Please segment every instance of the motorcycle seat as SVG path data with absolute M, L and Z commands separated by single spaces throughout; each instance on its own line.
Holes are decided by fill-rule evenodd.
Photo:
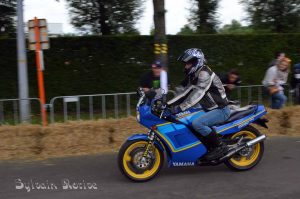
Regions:
M 226 121 L 225 123 L 228 123 L 242 118 L 255 112 L 255 111 L 257 107 L 256 105 L 247 105 L 249 106 L 242 107 L 237 109 L 231 110 L 230 116 Z

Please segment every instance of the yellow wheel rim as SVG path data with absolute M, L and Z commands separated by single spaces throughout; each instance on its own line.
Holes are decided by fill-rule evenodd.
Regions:
M 260 147 L 260 143 L 257 144 L 252 147 L 253 152 L 252 150 L 251 154 L 252 153 L 251 155 L 247 157 L 239 155 L 238 157 L 234 157 L 230 159 L 231 162 L 237 166 L 244 167 L 248 166 L 255 162 L 259 156 L 261 148 Z M 239 136 L 243 136 L 244 138 L 253 139 L 257 137 L 255 134 L 249 131 L 242 131 L 233 135 L 231 138 L 232 139 Z
M 145 179 L 150 177 L 156 173 L 159 168 L 161 161 L 160 153 L 158 149 L 155 146 L 155 145 L 152 147 L 154 151 L 153 151 L 155 155 L 155 161 L 152 167 L 148 170 L 146 170 L 142 173 L 135 173 L 129 166 L 130 163 L 132 158 L 130 154 L 133 150 L 139 147 L 144 147 L 146 146 L 148 142 L 144 141 L 138 141 L 129 146 L 126 150 L 123 156 L 123 166 L 126 173 L 132 177 L 138 179 Z

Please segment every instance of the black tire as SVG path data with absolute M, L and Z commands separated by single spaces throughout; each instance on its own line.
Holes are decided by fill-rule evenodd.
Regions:
M 142 176 L 145 174 L 141 174 L 141 175 L 136 173 L 128 167 L 128 164 L 131 160 L 128 162 L 125 160 L 124 159 L 124 155 L 126 155 L 127 149 L 133 145 L 138 143 L 147 143 L 147 141 L 143 140 L 132 140 L 130 141 L 126 141 L 121 147 L 119 151 L 118 158 L 118 166 L 121 173 L 129 179 L 135 182 L 145 182 L 150 180 L 154 178 L 160 171 L 164 163 L 164 154 L 162 150 L 154 144 L 155 155 L 160 157 L 155 157 L 155 161 L 151 164 L 154 164 L 153 168 L 150 169 L 156 169 L 153 171 L 149 170 L 153 173 L 152 174 L 148 176 Z M 156 161 L 160 161 L 157 164 Z M 124 161 L 126 162 L 124 165 Z
M 254 153 L 258 153 L 256 157 L 256 155 L 252 158 L 256 158 L 251 161 L 249 159 L 249 164 L 245 164 L 248 162 L 242 164 L 241 160 L 240 160 L 240 164 L 237 164 L 239 161 L 238 161 L 234 158 L 235 156 L 228 160 L 225 161 L 224 164 L 231 169 L 235 171 L 244 171 L 249 170 L 256 166 L 261 160 L 263 156 L 264 152 L 264 143 L 263 141 L 253 146 L 253 149 L 255 146 Z M 249 134 L 249 136 L 255 135 L 255 137 L 262 135 L 257 129 L 252 126 L 247 126 L 242 130 L 230 136 L 230 138 L 232 138 L 239 134 L 241 134 L 241 132 L 248 132 Z M 239 156 L 241 159 L 241 157 L 242 156 L 236 155 L 237 159 L 238 157 Z M 251 156 L 254 155 L 253 153 Z

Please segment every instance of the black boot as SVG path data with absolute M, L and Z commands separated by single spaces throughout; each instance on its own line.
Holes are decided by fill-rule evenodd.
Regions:
M 219 137 L 218 136 L 215 132 L 211 132 L 208 136 L 205 136 L 205 141 L 208 143 L 206 143 L 209 147 L 208 146 L 209 151 L 208 154 L 205 155 L 205 157 L 207 160 L 211 160 L 218 159 L 222 157 L 228 152 L 228 149 L 227 145 L 220 141 Z

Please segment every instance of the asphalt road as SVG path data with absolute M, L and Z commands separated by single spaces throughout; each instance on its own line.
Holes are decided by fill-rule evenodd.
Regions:
M 3 199 L 51 199 L 104 198 L 114 199 L 139 198 L 147 199 L 150 198 L 161 198 L 165 199 L 172 198 L 206 198 L 238 199 L 249 198 L 296 199 L 300 198 L 300 138 L 276 137 L 272 137 L 266 140 L 265 154 L 263 160 L 252 170 L 245 172 L 234 172 L 228 169 L 225 165 L 221 165 L 214 167 L 178 168 L 169 169 L 165 168 L 161 171 L 160 175 L 150 182 L 142 183 L 134 183 L 129 181 L 119 173 L 116 163 L 116 154 L 103 155 L 66 158 L 26 163 L 22 162 L 0 162 L 0 198 Z M 81 182 L 83 186 L 81 190 L 70 189 L 70 185 L 75 182 L 77 184 Z M 31 181 L 47 188 L 46 190 L 36 189 L 32 189 Z M 21 187 L 21 183 L 27 184 L 27 189 Z M 63 189 L 64 184 L 69 189 Z

